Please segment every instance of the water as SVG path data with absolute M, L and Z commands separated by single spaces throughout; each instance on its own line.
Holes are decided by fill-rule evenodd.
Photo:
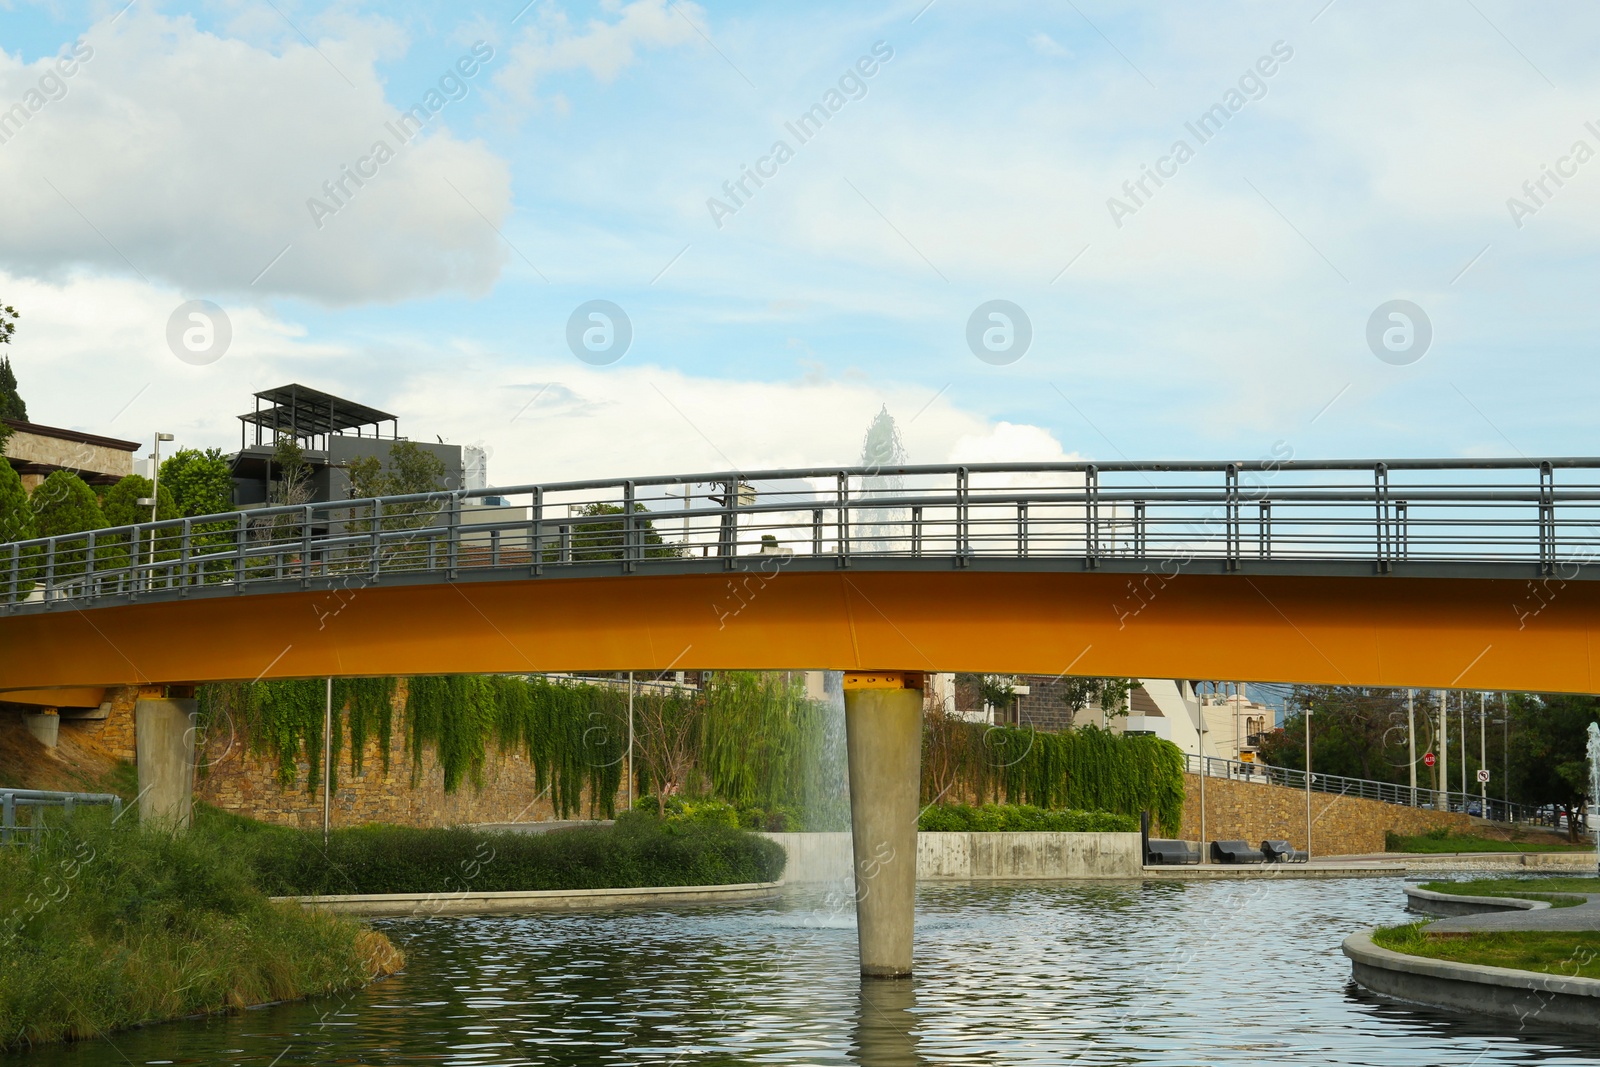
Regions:
M 352 996 L 260 1009 L 229 1017 L 175 1023 L 0 1060 L 0 1067 L 170 1063 L 267 1065 L 332 1064 L 870 1064 L 877 1067 L 924 1064 L 1306 1064 L 1415 1065 L 1594 1064 L 1600 1061 L 1600 1038 L 1502 1025 L 1384 1004 L 1353 989 L 1338 942 L 1353 927 L 1404 921 L 1400 880 L 1036 885 L 925 884 L 919 891 L 918 977 L 913 982 L 861 984 L 856 975 L 853 915 L 823 893 L 793 890 L 779 902 L 709 908 L 380 923 L 411 957 L 408 972 Z

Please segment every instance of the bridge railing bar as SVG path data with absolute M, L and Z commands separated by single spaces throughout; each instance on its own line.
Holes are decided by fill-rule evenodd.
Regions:
M 731 569 L 740 557 L 777 551 L 833 557 L 844 568 L 856 557 L 947 557 L 958 567 L 979 558 L 1078 559 L 1090 570 L 1113 558 L 1159 561 L 1218 560 L 1231 570 L 1242 565 L 1246 533 L 1254 533 L 1256 558 L 1276 560 L 1373 560 L 1380 572 L 1403 560 L 1533 563 L 1545 573 L 1600 556 L 1600 459 L 1537 461 L 1448 461 L 1096 464 L 991 464 L 817 469 L 574 482 L 261 508 L 215 516 L 198 516 L 11 543 L 0 560 L 6 610 L 177 589 L 184 596 L 194 586 L 270 584 L 364 571 L 375 582 L 386 572 L 442 571 L 448 581 L 465 569 L 529 565 L 531 574 L 549 574 L 548 564 L 617 561 L 625 574 L 656 560 L 715 551 Z M 646 532 L 677 517 L 685 524 L 683 540 L 646 544 Z M 568 503 L 568 522 L 553 535 L 546 533 L 550 503 Z M 520 502 L 501 519 L 488 496 Z M 831 547 L 823 530 L 829 511 L 836 529 Z M 689 506 L 668 512 L 668 492 Z
M 106 805 L 111 807 L 115 817 L 120 817 L 123 809 L 122 797 L 110 794 L 43 791 L 37 790 L 0 788 L 0 844 L 7 844 L 24 837 L 36 844 L 46 827 L 42 817 L 46 809 L 61 808 L 69 817 L 77 805 Z M 25 822 L 19 820 L 19 813 L 28 813 L 29 819 Z

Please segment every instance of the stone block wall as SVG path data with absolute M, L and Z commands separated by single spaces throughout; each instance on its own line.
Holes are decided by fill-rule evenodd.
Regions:
M 444 791 L 443 774 L 431 749 L 425 752 L 417 786 L 412 785 L 413 760 L 400 729 L 401 713 L 398 709 L 389 749 L 389 770 L 385 772 L 380 739 L 369 737 L 363 755 L 363 773 L 350 771 L 347 727 L 330 819 L 335 828 L 376 822 L 423 827 L 478 823 L 545 821 L 557 818 L 547 794 L 537 787 L 534 770 L 519 753 L 498 753 L 491 742 L 484 766 L 482 790 L 465 781 L 453 794 Z M 224 722 L 211 729 L 197 758 L 195 798 L 221 809 L 275 824 L 312 828 L 321 827 L 323 798 L 320 786 L 314 794 L 306 789 L 310 764 L 299 760 L 293 784 L 279 784 L 275 760 L 250 755 L 248 741 Z M 113 706 L 107 719 L 72 724 L 92 735 L 96 743 L 116 758 L 134 760 L 134 706 L 139 692 L 136 686 L 107 691 Z M 589 818 L 588 808 L 568 817 Z
M 1312 849 L 1314 857 L 1384 852 L 1386 831 L 1413 836 L 1440 826 L 1467 832 L 1474 822 L 1467 814 L 1426 810 L 1312 791 Z M 1209 777 L 1206 781 L 1206 837 L 1210 840 L 1242 839 L 1256 846 L 1264 839 L 1287 839 L 1303 850 L 1306 836 L 1306 792 L 1273 785 Z M 1200 783 L 1197 775 L 1187 773 L 1182 835 L 1193 840 L 1200 836 Z

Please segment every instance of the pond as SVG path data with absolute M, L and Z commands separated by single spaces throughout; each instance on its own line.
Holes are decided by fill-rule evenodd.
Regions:
M 1355 989 L 1338 943 L 1354 927 L 1405 921 L 1399 878 L 1369 880 L 1087 884 L 925 884 L 919 888 L 916 979 L 861 985 L 856 973 L 854 917 L 848 896 L 795 888 L 777 901 L 745 905 L 518 917 L 382 921 L 381 925 L 410 955 L 408 971 L 348 997 L 266 1007 L 231 1016 L 180 1022 L 0 1059 L 0 1066 L 201 1063 L 288 1067 L 301 1064 L 661 1064 L 1082 1064 L 1305 1064 L 1414 1065 L 1593 1064 L 1600 1059 L 1600 1037 L 1515 1027 L 1386 1004 Z

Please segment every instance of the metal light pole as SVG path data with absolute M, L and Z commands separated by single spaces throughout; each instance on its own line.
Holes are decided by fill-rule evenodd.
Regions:
M 1460 773 L 1464 808 L 1466 803 L 1465 799 L 1468 789 L 1467 766 L 1468 759 L 1467 752 L 1467 723 L 1465 707 L 1465 693 L 1459 693 L 1458 698 L 1458 708 L 1460 716 L 1461 734 L 1461 769 Z
M 157 518 L 159 491 L 160 443 L 165 442 L 173 442 L 174 434 L 157 432 L 154 436 L 154 442 L 152 476 L 151 522 L 155 522 Z M 152 530 L 152 544 L 155 535 Z
M 1439 695 L 1440 706 L 1439 710 L 1440 730 L 1438 765 L 1439 770 L 1438 787 L 1443 793 L 1446 809 L 1449 810 L 1449 790 L 1448 757 L 1449 742 L 1448 733 L 1448 710 L 1449 690 L 1440 690 Z
M 1408 689 L 1407 707 L 1408 721 L 1408 741 L 1409 775 L 1411 806 L 1415 808 L 1417 804 L 1416 759 L 1415 740 L 1414 689 Z
M 1487 770 L 1486 729 L 1487 722 L 1486 707 L 1486 693 L 1480 692 L 1480 768 Z M 1480 784 L 1480 815 L 1486 819 L 1488 815 L 1487 802 L 1487 782 L 1483 780 Z
M 628 671 L 628 734 L 627 767 L 628 778 L 627 789 L 627 810 L 632 811 L 635 803 L 634 790 L 634 671 Z
M 329 840 L 331 816 L 331 794 L 333 771 L 331 764 L 332 755 L 331 742 L 332 704 L 333 681 L 331 676 L 326 679 L 323 760 L 324 784 L 323 809 L 323 831 L 324 845 L 326 849 Z
M 1305 785 L 1306 807 L 1306 851 L 1308 862 L 1312 855 L 1312 799 L 1311 795 L 1312 781 L 1311 732 L 1312 707 L 1308 704 L 1305 710 Z
M 1206 758 L 1204 746 L 1207 729 L 1204 705 L 1199 703 L 1197 693 L 1197 739 L 1199 782 L 1200 828 L 1200 840 L 1201 864 L 1209 864 L 1209 851 L 1206 838 Z

